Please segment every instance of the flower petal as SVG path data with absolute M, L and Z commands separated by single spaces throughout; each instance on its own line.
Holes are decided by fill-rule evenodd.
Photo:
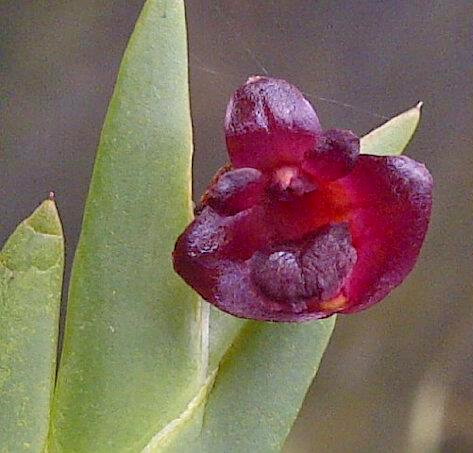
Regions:
M 298 163 L 303 159 L 305 152 L 313 148 L 316 136 L 321 133 L 320 123 L 314 109 L 297 88 L 283 80 L 264 77 L 252 77 L 234 93 L 228 105 L 225 120 L 225 129 L 227 145 L 231 161 L 234 167 L 251 167 L 261 169 L 272 168 L 276 165 Z
M 383 157 L 367 155 L 360 155 L 352 172 L 337 182 L 344 186 L 352 201 L 350 220 L 353 243 L 357 251 L 358 259 L 345 288 L 345 293 L 348 299 L 348 307 L 340 312 L 349 313 L 361 310 L 379 301 L 403 281 L 415 264 L 427 230 L 431 211 L 433 182 L 430 174 L 424 165 L 404 156 L 398 157 Z

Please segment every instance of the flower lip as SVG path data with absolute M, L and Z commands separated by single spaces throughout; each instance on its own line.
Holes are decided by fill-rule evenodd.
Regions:
M 177 240 L 173 256 L 175 271 L 205 299 L 224 311 L 240 317 L 260 320 L 294 322 L 323 318 L 336 313 L 352 313 L 366 308 L 379 301 L 404 280 L 416 262 L 429 222 L 432 199 L 432 178 L 425 166 L 407 157 L 359 155 L 359 139 L 351 131 L 333 130 L 322 132 L 315 113 L 299 91 L 287 82 L 266 77 L 252 78 L 235 92 L 229 104 L 225 125 L 231 165 L 215 177 L 202 200 L 202 210 Z

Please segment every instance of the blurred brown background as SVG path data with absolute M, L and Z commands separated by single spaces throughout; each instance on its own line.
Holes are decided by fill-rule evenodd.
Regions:
M 224 110 L 231 91 L 250 75 L 265 73 L 282 77 L 301 87 L 316 106 L 324 126 L 350 128 L 361 134 L 422 99 L 425 103 L 422 125 L 407 153 L 428 164 L 437 182 L 432 226 L 419 263 L 407 282 L 382 304 L 356 316 L 341 317 L 317 378 L 286 446 L 286 453 L 403 452 L 473 452 L 473 323 L 472 296 L 473 192 L 473 4 L 472 0 L 433 1 L 393 0 L 389 1 L 361 0 L 333 1 L 296 0 L 264 1 L 237 0 L 219 1 L 188 0 L 192 102 L 195 131 L 195 191 L 198 198 L 210 177 L 226 160 L 222 128 Z M 69 266 L 78 236 L 81 216 L 101 126 L 124 48 L 143 0 L 89 0 L 47 1 L 1 0 L 0 13 L 0 242 L 52 189 L 56 192 L 68 241 Z

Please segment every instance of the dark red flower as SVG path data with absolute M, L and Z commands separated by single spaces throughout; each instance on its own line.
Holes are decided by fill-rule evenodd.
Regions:
M 414 265 L 426 233 L 431 210 L 432 178 L 425 166 L 407 157 L 359 155 L 359 139 L 351 131 L 337 130 L 322 131 L 317 115 L 298 89 L 284 81 L 265 77 L 253 77 L 235 92 L 229 103 L 225 120 L 226 139 L 231 163 L 216 175 L 203 198 L 199 214 L 178 239 L 173 256 L 175 271 L 206 300 L 228 313 L 250 319 L 277 321 L 301 321 L 326 317 L 336 313 L 349 313 L 361 310 L 379 301 L 404 280 Z

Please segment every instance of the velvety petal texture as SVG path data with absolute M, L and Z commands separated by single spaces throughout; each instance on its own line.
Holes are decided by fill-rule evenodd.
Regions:
M 335 313 L 351 313 L 365 308 L 379 301 L 404 280 L 416 262 L 429 222 L 432 197 L 432 178 L 425 166 L 407 157 L 359 155 L 359 139 L 353 132 L 337 129 L 322 131 L 316 113 L 298 89 L 284 81 L 263 77 L 252 77 L 234 93 L 227 110 L 225 129 L 231 164 L 217 173 L 202 200 L 198 215 L 178 239 L 173 256 L 175 271 L 205 299 L 225 311 L 239 317 L 261 320 L 295 322 L 327 317 Z

